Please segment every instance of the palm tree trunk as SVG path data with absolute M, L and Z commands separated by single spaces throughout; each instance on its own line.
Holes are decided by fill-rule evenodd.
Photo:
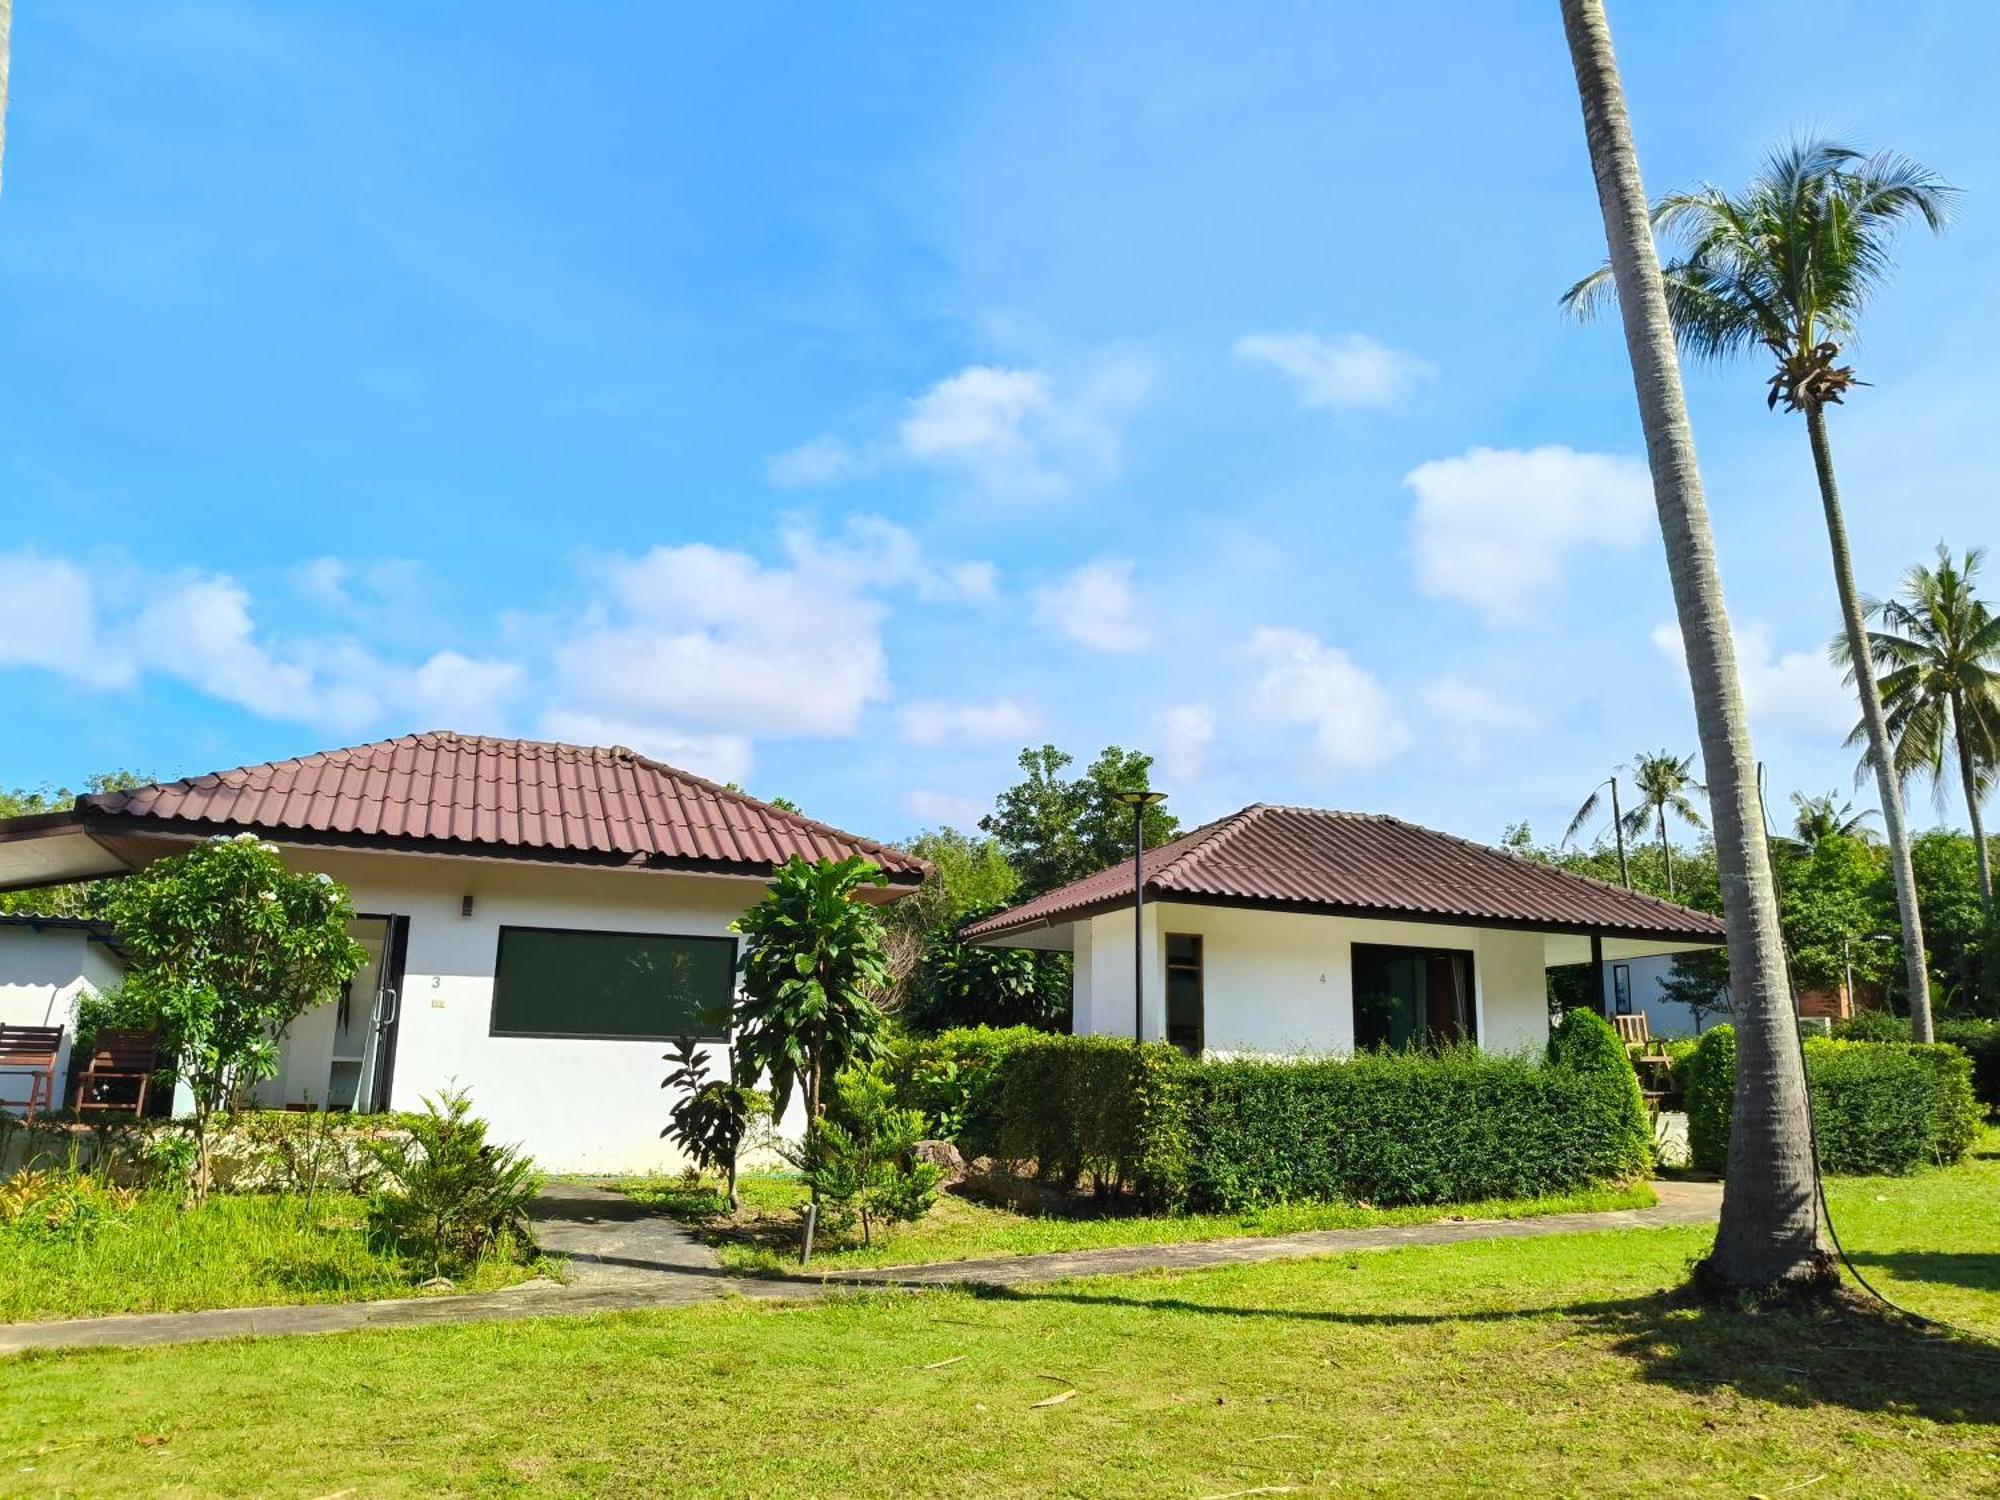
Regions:
M 1662 850 L 1665 875 L 1669 899 L 1674 899 L 1676 895 L 1671 849 L 1664 816 L 1664 803 L 1658 808 L 1658 834 Z
M 1864 612 L 1854 581 L 1851 556 L 1823 411 L 1809 408 L 1806 419 L 1827 528 L 1844 629 L 1877 787 L 1899 910 L 1913 1038 L 1925 1044 L 1933 1040 L 1927 959 L 1901 788 L 1895 767 L 1893 746 L 1882 705 L 1866 629 Z
M 1955 694 L 1952 703 L 1955 742 L 1972 836 L 1974 841 L 1983 918 L 1989 929 L 1994 921 L 1994 893 L 1990 851 L 1984 831 L 1976 763 L 1971 754 L 1961 706 Z
M 1788 989 L 1768 849 L 1762 835 L 1754 754 L 1647 206 L 1602 0 L 1561 0 L 1635 384 L 1677 613 L 1681 625 L 1714 824 L 1718 871 L 1725 912 L 1738 1045 L 1731 1146 L 1717 1241 L 1702 1274 L 1712 1285 L 1757 1291 L 1828 1288 L 1834 1275 L 1820 1240 L 1803 1058 Z

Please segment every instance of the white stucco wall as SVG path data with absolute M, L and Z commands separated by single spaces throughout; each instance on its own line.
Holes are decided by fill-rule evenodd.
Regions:
M 1165 1035 L 1164 940 L 1169 932 L 1202 936 L 1205 1040 L 1210 1052 L 1345 1054 L 1353 1049 L 1352 947 L 1356 942 L 1471 950 L 1478 1039 L 1487 1050 L 1505 1051 L 1542 1046 L 1548 1033 L 1543 934 L 1157 902 L 1146 906 L 1145 1036 L 1154 1041 Z M 1101 915 L 1078 925 L 1076 937 L 1078 1003 L 1074 1027 L 1082 1034 L 1132 1035 L 1132 914 L 1126 910 Z
M 1645 1013 L 1651 1035 L 1667 1037 L 1693 1037 L 1697 1032 L 1694 1015 L 1686 1005 L 1665 996 L 1661 987 L 1673 971 L 1673 955 L 1664 954 L 1607 960 L 1604 978 L 1605 1014 L 1612 1014 L 1616 982 L 1615 967 L 1620 964 L 1630 966 L 1632 1013 Z M 1729 1019 L 1711 1013 L 1705 1019 L 1704 1029 Z
M 664 1042 L 490 1036 L 495 963 L 501 926 L 522 926 L 727 937 L 729 924 L 763 894 L 764 883 L 746 879 L 505 864 L 441 858 L 286 849 L 287 863 L 300 870 L 323 870 L 348 888 L 358 914 L 407 916 L 409 935 L 390 1107 L 415 1110 L 423 1097 L 453 1082 L 470 1092 L 475 1112 L 489 1121 L 496 1139 L 522 1144 L 544 1169 L 562 1172 L 633 1172 L 680 1169 L 682 1156 L 658 1136 L 672 1100 L 659 1086 L 668 1068 Z M 332 1031 L 327 1008 L 296 1023 L 275 1103 L 297 1102 L 304 1079 L 323 1078 Z M 726 1048 L 708 1048 L 715 1076 L 727 1074 Z M 474 897 L 473 916 L 461 916 L 462 898 Z
M 66 1080 L 76 998 L 83 989 L 102 991 L 118 984 L 123 968 L 102 943 L 91 941 L 88 932 L 73 928 L 35 928 L 0 923 L 0 1022 L 17 1025 L 62 1026 L 65 1030 L 54 1083 L 59 1096 Z M 0 1107 L 17 1109 L 26 1102 L 31 1081 L 25 1074 L 0 1074 Z

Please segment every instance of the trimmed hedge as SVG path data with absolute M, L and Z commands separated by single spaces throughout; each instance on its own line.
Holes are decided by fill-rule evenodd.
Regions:
M 1001 1028 L 979 1026 L 949 1029 L 930 1036 L 902 1036 L 890 1045 L 887 1063 L 899 1106 L 923 1111 L 927 1128 L 936 1138 L 955 1141 L 968 1158 L 993 1154 L 999 1117 L 996 1069 L 1014 1048 L 1048 1039 L 1049 1034 L 1028 1026 Z
M 998 1067 L 996 1155 L 1035 1163 L 1040 1177 L 1073 1188 L 1088 1174 L 1099 1192 L 1129 1191 L 1150 1207 L 1172 1208 L 1185 1202 L 1188 1176 L 1188 1114 L 1185 1075 L 1191 1067 L 1176 1048 L 1162 1043 L 1138 1044 L 1115 1037 L 1045 1036 L 1008 1052 Z
M 1010 1051 L 999 1066 L 1000 1155 L 1037 1164 L 1041 1176 L 1070 1186 L 1089 1174 L 1103 1190 L 1127 1189 L 1152 1206 L 1228 1212 L 1285 1201 L 1357 1201 L 1386 1206 L 1543 1195 L 1633 1179 L 1651 1166 L 1651 1133 L 1631 1065 L 1607 1024 L 1580 1012 L 1557 1032 L 1545 1064 L 1458 1048 L 1438 1053 L 1370 1053 L 1343 1060 L 1188 1062 L 1170 1048 L 1106 1038 L 1046 1038 Z
M 1958 1046 L 1807 1039 L 1805 1057 L 1821 1165 L 1827 1172 L 1868 1175 L 1907 1173 L 1927 1164 L 1951 1164 L 1962 1158 L 1976 1137 L 1982 1115 L 1972 1093 L 1970 1059 Z M 1722 1026 L 1705 1034 L 1686 1070 L 1691 1156 L 1696 1167 L 1717 1172 L 1726 1170 L 1735 1074 L 1736 1045 L 1732 1027 Z

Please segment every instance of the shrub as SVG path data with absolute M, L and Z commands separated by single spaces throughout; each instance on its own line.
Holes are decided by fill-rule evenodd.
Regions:
M 1837 1021 L 1832 1025 L 1832 1035 L 1838 1040 L 1877 1042 L 1910 1042 L 1913 1036 L 1908 1018 L 1880 1010 L 1862 1010 Z
M 1643 1167 L 1652 1163 L 1654 1134 L 1630 1054 L 1609 1023 L 1593 1011 L 1575 1010 L 1569 1012 L 1552 1032 L 1547 1048 L 1547 1064 L 1589 1079 L 1601 1090 L 1611 1127 L 1619 1137 L 1612 1145 Z
M 1384 1206 L 1540 1195 L 1636 1177 L 1651 1163 L 1650 1133 L 1623 1049 L 1608 1057 L 1589 1039 L 1573 1036 L 1549 1066 L 1457 1047 L 1438 1053 L 1374 1053 L 1328 1062 L 1245 1061 L 1191 1065 L 1187 1071 L 1191 1144 L 1190 1202 L 1201 1209 L 1234 1210 L 1285 1201 L 1344 1199 Z
M 1088 1174 L 1102 1191 L 1129 1190 L 1149 1206 L 1234 1211 L 1277 1202 L 1354 1200 L 1376 1204 L 1425 1204 L 1570 1191 L 1598 1182 L 1631 1180 L 1651 1164 L 1651 1137 L 1630 1062 L 1602 1019 L 1590 1016 L 1564 1026 L 1546 1065 L 1459 1048 L 1439 1052 L 1371 1053 L 1344 1060 L 1188 1062 L 1172 1049 L 1109 1038 L 1044 1038 L 1010 1050 L 997 1070 L 1000 1154 L 1036 1164 L 1041 1176 L 1070 1187 Z
M 692 1037 L 682 1037 L 663 1059 L 675 1065 L 661 1087 L 680 1091 L 661 1135 L 683 1151 L 700 1169 L 720 1171 L 724 1174 L 727 1200 L 732 1213 L 739 1209 L 738 1174 L 740 1148 L 756 1116 L 769 1114 L 768 1100 L 757 1090 L 723 1079 L 709 1077 L 707 1060 Z
M 0 1230 L 28 1239 L 87 1239 L 107 1225 L 120 1221 L 139 1198 L 136 1189 L 114 1186 L 96 1174 L 60 1170 L 20 1172 L 0 1183 Z
M 912 1153 L 925 1128 L 921 1111 L 895 1106 L 895 1091 L 885 1067 L 880 1063 L 850 1069 L 836 1077 L 831 1111 L 809 1137 L 798 1160 L 820 1203 L 842 1217 L 858 1215 L 864 1246 L 871 1244 L 873 1223 L 908 1221 L 921 1217 L 933 1205 L 942 1171 L 930 1162 L 912 1160 Z
M 981 1026 L 949 1029 L 930 1037 L 901 1037 L 891 1046 L 888 1063 L 900 1104 L 923 1112 L 927 1131 L 936 1138 L 956 1141 L 967 1158 L 993 1154 L 1000 1115 L 997 1083 L 999 1063 L 1012 1049 L 1044 1039 L 1048 1034 L 1027 1026 L 1000 1028 Z
M 1704 1033 L 1682 1071 L 1691 1164 L 1700 1169 L 1719 1173 L 1725 1171 L 1733 1108 L 1736 1045 L 1733 1026 L 1717 1026 Z
M 1088 1175 L 1099 1192 L 1130 1191 L 1150 1207 L 1178 1207 L 1186 1192 L 1188 1145 L 1186 1098 L 1181 1079 L 1187 1065 L 1177 1049 L 1162 1043 L 1141 1044 L 1110 1037 L 1040 1036 L 1007 1051 L 997 1068 L 995 1155 L 1019 1162 L 1034 1162 L 1039 1176 L 1070 1189 Z
M 1828 1172 L 1851 1174 L 1900 1174 L 1928 1164 L 1948 1164 L 1962 1158 L 1976 1136 L 1981 1115 L 1972 1093 L 1970 1060 L 1955 1046 L 1807 1039 L 1804 1051 L 1821 1167 Z M 1737 1051 L 1732 1029 L 1720 1026 L 1704 1036 L 1693 1063 L 1688 1089 L 1691 1156 L 1696 1167 L 1718 1172 L 1726 1170 Z
M 1985 1019 L 1960 1018 L 1940 1021 L 1935 1028 L 1938 1041 L 1956 1046 L 1970 1056 L 1972 1067 L 1972 1085 L 1976 1098 L 1989 1108 L 2000 1108 L 2000 1022 Z
M 485 1122 L 470 1115 L 470 1100 L 463 1092 L 447 1089 L 435 1099 L 424 1099 L 425 1113 L 410 1117 L 408 1140 L 372 1142 L 371 1150 L 382 1168 L 382 1179 L 370 1197 L 370 1227 L 413 1252 L 438 1275 L 468 1269 L 510 1241 L 527 1239 L 527 1210 L 541 1184 L 529 1160 L 512 1147 L 488 1145 Z

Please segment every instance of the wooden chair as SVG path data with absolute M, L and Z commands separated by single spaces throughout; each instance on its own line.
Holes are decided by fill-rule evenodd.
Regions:
M 1613 1025 L 1619 1040 L 1629 1048 L 1644 1048 L 1652 1041 L 1648 1016 L 1644 1011 L 1633 1014 L 1621 1014 L 1613 1017 Z
M 80 1079 L 76 1107 L 79 1114 L 95 1110 L 130 1109 L 135 1116 L 144 1114 L 153 1074 L 158 1066 L 159 1032 L 151 1029 L 102 1028 L 96 1035 L 87 1068 Z M 105 1085 L 136 1082 L 136 1099 L 128 1104 L 104 1097 Z
M 56 1087 L 56 1068 L 64 1027 L 0 1025 L 0 1074 L 26 1074 L 29 1078 L 29 1093 L 25 1113 L 27 1121 L 33 1121 L 37 1106 L 50 1110 L 55 1107 Z

